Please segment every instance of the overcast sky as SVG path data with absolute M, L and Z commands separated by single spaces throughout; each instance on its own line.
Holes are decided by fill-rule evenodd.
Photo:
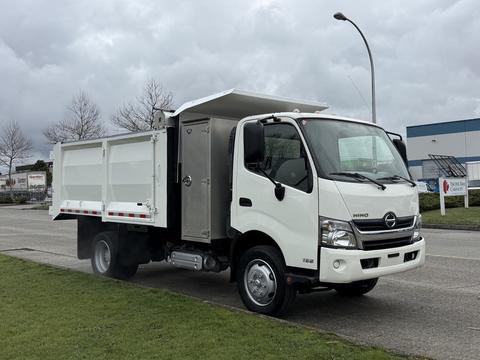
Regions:
M 366 35 L 372 49 L 376 72 L 378 123 L 390 130 L 404 133 L 406 125 L 480 117 L 480 7 L 475 0 L 453 1 L 438 0 L 406 1 L 267 1 L 215 1 L 103 0 L 99 1 L 35 0 L 0 1 L 0 125 L 11 119 L 18 121 L 26 134 L 34 139 L 36 157 L 48 158 L 49 148 L 40 132 L 45 126 L 66 116 L 66 108 L 74 93 L 84 89 L 100 107 L 103 119 L 106 123 L 117 107 L 133 98 L 149 78 L 158 78 L 174 95 L 175 105 L 233 87 L 276 95 L 327 102 L 330 108 L 327 112 L 370 119 L 370 71 L 367 53 L 361 38 L 351 24 L 334 20 L 332 14 L 341 11 L 356 22 Z

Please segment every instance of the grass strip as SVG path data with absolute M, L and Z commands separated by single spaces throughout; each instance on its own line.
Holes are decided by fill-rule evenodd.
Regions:
M 440 210 L 434 210 L 422 212 L 422 219 L 424 224 L 466 225 L 480 225 L 480 207 L 472 207 L 468 208 L 447 208 L 445 217 L 441 215 Z
M 227 309 L 159 289 L 143 288 L 130 283 L 111 280 L 87 274 L 74 272 L 0 255 L 0 358 L 5 359 L 216 359 L 394 359 L 404 358 L 378 349 L 353 345 L 335 336 L 257 316 Z

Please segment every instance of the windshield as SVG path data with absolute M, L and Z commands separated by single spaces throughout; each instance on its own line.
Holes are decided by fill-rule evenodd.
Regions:
M 393 181 L 392 177 L 399 176 L 411 179 L 400 155 L 390 139 L 382 129 L 377 127 L 355 122 L 323 119 L 302 119 L 300 122 L 309 141 L 311 150 L 316 159 L 316 164 L 319 169 L 319 173 L 331 178 L 346 181 L 363 181 L 360 177 L 351 177 L 342 173 L 360 174 L 374 180 L 385 182 L 386 180 Z

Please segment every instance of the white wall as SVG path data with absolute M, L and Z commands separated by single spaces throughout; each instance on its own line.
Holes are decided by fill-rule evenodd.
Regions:
M 429 159 L 428 154 L 449 155 L 457 157 L 474 156 L 480 156 L 480 132 L 473 132 L 471 133 L 455 133 L 407 138 L 407 151 L 409 160 Z M 466 134 L 468 134 L 468 148 L 472 151 L 471 155 L 467 154 Z
M 423 177 L 422 174 L 422 166 L 410 166 L 409 169 L 410 173 L 415 180 L 417 180 Z
M 480 157 L 480 131 L 473 131 L 469 132 L 466 132 L 466 156 L 468 157 L 472 156 L 476 157 Z

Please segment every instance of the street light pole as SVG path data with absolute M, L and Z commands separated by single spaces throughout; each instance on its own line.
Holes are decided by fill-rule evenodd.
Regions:
M 366 46 L 368 53 L 370 62 L 371 72 L 371 87 L 372 107 L 372 122 L 376 125 L 376 111 L 375 88 L 375 78 L 373 58 L 371 52 L 369 45 L 365 37 L 359 27 L 355 23 L 340 12 L 334 13 L 334 18 L 338 20 L 347 21 L 351 23 L 357 30 L 360 34 Z

